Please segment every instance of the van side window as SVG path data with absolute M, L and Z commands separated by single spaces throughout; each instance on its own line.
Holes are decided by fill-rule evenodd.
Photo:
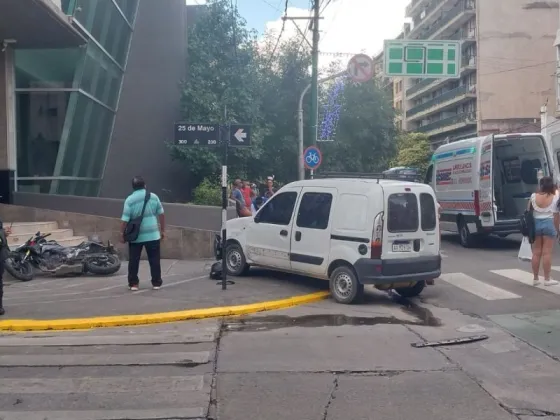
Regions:
M 430 231 L 435 230 L 437 221 L 437 212 L 434 200 L 432 195 L 425 193 L 421 193 L 420 196 L 421 222 L 421 227 L 423 231 Z
M 298 212 L 296 223 L 297 226 L 302 228 L 319 229 L 323 230 L 327 228 L 329 223 L 329 218 L 333 196 L 328 193 L 319 193 L 309 192 L 304 194 L 301 200 Z
M 396 194 L 391 194 L 388 199 L 388 220 L 387 225 L 388 231 L 393 233 L 402 232 L 417 232 L 419 225 L 418 202 L 417 196 L 413 193 L 398 193 Z
M 262 223 L 280 225 L 289 225 L 291 220 L 297 197 L 297 192 L 285 192 L 274 195 L 270 200 L 268 200 L 256 216 L 258 223 Z

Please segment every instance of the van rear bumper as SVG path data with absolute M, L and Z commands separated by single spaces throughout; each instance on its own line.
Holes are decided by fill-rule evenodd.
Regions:
M 366 284 L 381 285 L 402 282 L 425 281 L 437 278 L 441 275 L 441 256 L 428 256 L 424 257 L 389 260 L 385 260 L 362 258 L 356 261 L 354 268 L 358 277 L 358 281 L 362 284 Z

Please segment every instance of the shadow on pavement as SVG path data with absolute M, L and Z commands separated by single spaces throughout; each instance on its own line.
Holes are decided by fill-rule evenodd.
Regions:
M 521 240 L 521 237 L 517 238 L 517 235 L 505 238 L 501 238 L 497 236 L 491 235 L 484 238 L 481 238 L 477 244 L 473 249 L 477 249 L 493 251 L 494 250 L 498 251 L 505 250 L 519 249 Z M 462 248 L 459 240 L 459 236 L 455 234 L 442 234 L 442 246 L 446 243 L 450 243 Z M 463 248 L 467 253 L 470 249 Z

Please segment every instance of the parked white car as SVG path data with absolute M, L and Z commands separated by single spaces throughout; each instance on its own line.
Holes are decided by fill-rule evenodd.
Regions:
M 285 186 L 261 207 L 255 216 L 228 220 L 227 225 L 227 245 L 225 257 L 228 274 L 234 276 L 246 275 L 251 265 L 328 280 L 333 298 L 338 302 L 348 304 L 356 301 L 363 295 L 364 285 L 370 284 L 381 290 L 395 289 L 401 296 L 410 297 L 420 294 L 427 282 L 440 276 L 441 268 L 439 225 L 435 196 L 431 187 L 425 184 L 381 179 L 346 178 L 327 178 L 294 182 Z

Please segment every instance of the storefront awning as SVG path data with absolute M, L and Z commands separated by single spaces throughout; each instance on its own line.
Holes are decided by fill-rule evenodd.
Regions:
M 64 48 L 75 47 L 85 44 L 86 40 L 77 29 L 72 26 L 71 19 L 62 12 L 52 0 L 0 0 L 0 45 L 5 40 L 13 40 L 17 42 L 11 45 L 12 48 L 30 48 L 34 49 L 49 48 Z

